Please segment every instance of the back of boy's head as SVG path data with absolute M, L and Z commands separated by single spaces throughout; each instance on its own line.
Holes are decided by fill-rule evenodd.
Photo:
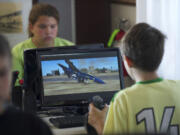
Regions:
M 29 24 L 30 22 L 33 26 L 35 24 L 40 16 L 45 16 L 54 17 L 56 20 L 58 24 L 59 22 L 59 14 L 57 9 L 53 6 L 49 4 L 45 3 L 37 3 L 39 4 L 35 4 L 32 8 L 29 15 Z M 32 37 L 33 35 L 29 30 L 29 37 Z
M 159 66 L 161 62 L 163 56 L 164 50 L 165 35 L 162 33 L 157 29 L 145 23 L 141 23 L 134 25 L 127 33 L 123 40 L 123 43 L 121 47 L 122 54 L 128 57 L 133 63 L 135 67 L 143 71 L 148 72 L 152 72 L 156 70 Z
M 11 53 L 9 44 L 7 40 L 4 36 L 0 34 L 0 57 L 9 57 L 11 61 Z

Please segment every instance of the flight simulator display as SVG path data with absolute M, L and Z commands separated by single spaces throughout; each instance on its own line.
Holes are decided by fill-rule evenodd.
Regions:
M 123 76 L 122 67 L 122 63 L 120 55 L 120 51 L 116 48 L 95 48 L 91 49 L 65 48 L 58 47 L 54 48 L 46 48 L 40 49 L 38 48 L 24 51 L 24 56 L 25 60 L 24 63 L 24 86 L 27 92 L 27 97 L 31 92 L 34 98 L 25 98 L 35 100 L 37 101 L 33 101 L 40 110 L 44 107 L 65 106 L 80 106 L 85 103 L 89 103 L 93 96 L 97 95 L 102 97 L 105 103 L 109 103 L 116 92 L 124 88 Z
M 41 61 L 41 65 L 43 80 L 44 96 L 59 95 L 77 93 L 87 93 L 94 92 L 109 91 L 120 90 L 119 68 L 117 56 L 97 57 L 93 57 L 89 58 L 85 56 L 84 55 L 85 58 L 61 58 L 57 56 L 55 60 L 43 60 Z

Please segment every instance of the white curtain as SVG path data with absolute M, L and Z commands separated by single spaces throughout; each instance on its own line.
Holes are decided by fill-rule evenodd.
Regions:
M 161 64 L 158 70 L 159 75 L 164 78 L 169 79 L 174 79 L 179 80 L 180 78 L 180 0 L 136 0 L 137 9 L 136 10 L 136 14 L 137 18 L 136 22 L 145 22 L 157 28 L 163 32 L 167 37 L 167 39 L 165 45 L 165 53 Z

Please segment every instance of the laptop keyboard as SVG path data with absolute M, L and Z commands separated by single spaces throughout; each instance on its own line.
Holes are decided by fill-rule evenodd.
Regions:
M 84 126 L 85 120 L 85 116 L 83 115 L 75 115 L 71 116 L 67 116 L 52 118 L 49 119 L 50 123 L 52 123 L 55 127 L 60 128 L 64 128 L 79 127 Z

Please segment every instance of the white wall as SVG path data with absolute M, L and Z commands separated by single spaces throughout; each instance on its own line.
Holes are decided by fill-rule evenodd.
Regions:
M 112 31 L 116 28 L 118 28 L 118 24 L 119 24 L 121 18 L 125 18 L 128 19 L 131 25 L 131 26 L 135 24 L 136 22 L 136 6 L 134 5 L 130 5 L 122 4 L 112 3 L 111 6 L 111 25 Z
M 32 0 L 0 0 L 0 2 L 15 2 L 22 3 L 22 15 L 23 29 L 21 33 L 1 33 L 6 36 L 10 43 L 11 48 L 12 47 L 18 43 L 22 41 L 23 41 L 28 38 L 28 30 L 27 32 L 28 20 L 29 12 L 32 6 Z

